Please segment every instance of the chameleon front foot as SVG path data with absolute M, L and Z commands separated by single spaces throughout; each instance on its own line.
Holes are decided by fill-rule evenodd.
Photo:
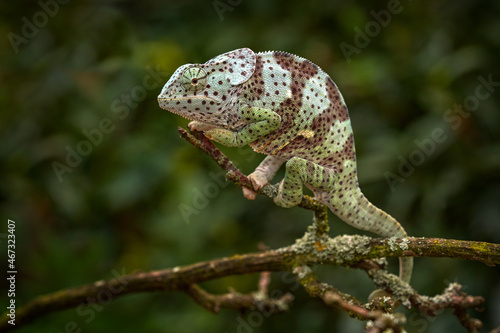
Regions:
M 246 187 L 244 187 L 242 188 L 244 197 L 249 200 L 255 200 L 257 193 L 254 191 Z
M 268 182 L 273 178 L 277 171 L 280 167 L 286 160 L 280 157 L 271 155 L 266 157 L 256 169 L 248 177 L 252 184 L 255 191 L 243 187 L 243 193 L 246 198 L 253 201 L 258 193 L 254 192 L 259 190 L 270 183 Z
M 250 200 L 254 200 L 256 198 L 257 194 L 258 193 L 254 192 L 259 190 L 264 186 L 268 184 L 268 180 L 265 174 L 256 170 L 251 174 L 247 177 L 251 182 L 255 191 L 245 187 L 243 187 L 243 194 L 246 198 Z

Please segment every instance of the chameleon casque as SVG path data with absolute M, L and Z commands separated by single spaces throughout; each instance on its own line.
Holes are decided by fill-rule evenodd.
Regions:
M 203 64 L 186 64 L 178 68 L 163 88 L 158 98 L 159 107 L 192 120 L 188 126 L 193 130 L 203 131 L 208 138 L 226 146 L 250 146 L 257 152 L 268 155 L 249 177 L 256 190 L 268 184 L 282 164 L 286 162 L 285 178 L 280 183 L 278 196 L 274 200 L 277 205 L 284 207 L 292 207 L 301 201 L 304 185 L 311 189 L 317 199 L 329 207 L 331 211 L 341 219 L 356 228 L 372 232 L 383 237 L 407 237 L 406 231 L 395 219 L 369 202 L 358 186 L 354 140 L 347 107 L 337 86 L 326 73 L 310 61 L 292 54 L 276 51 L 256 53 L 246 47 L 217 56 Z M 410 281 L 413 263 L 413 258 L 400 258 L 400 277 L 406 282 Z M 254 192 L 244 188 L 244 196 L 250 199 L 256 198 Z

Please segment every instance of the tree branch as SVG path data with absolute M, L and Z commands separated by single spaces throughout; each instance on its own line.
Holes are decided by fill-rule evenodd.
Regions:
M 221 308 L 266 311 L 270 313 L 279 313 L 287 310 L 293 299 L 293 295 L 285 294 L 278 298 L 268 298 L 269 272 L 294 272 L 306 291 L 313 297 L 320 297 L 326 305 L 333 306 L 346 311 L 359 319 L 368 321 L 366 332 L 382 332 L 389 327 L 395 332 L 400 332 L 406 319 L 399 314 L 391 315 L 395 300 L 407 307 L 414 307 L 428 315 L 436 315 L 436 311 L 443 308 L 451 308 L 463 326 L 470 332 L 477 332 L 482 323 L 467 314 L 466 309 L 480 306 L 485 302 L 482 297 L 469 296 L 463 292 L 459 284 L 451 284 L 442 295 L 433 297 L 421 296 L 410 286 L 395 276 L 386 272 L 378 259 L 384 257 L 446 257 L 479 261 L 491 267 L 500 263 L 500 245 L 482 242 L 429 238 L 378 239 L 356 235 L 346 235 L 330 238 L 326 206 L 305 195 L 299 206 L 314 211 L 314 222 L 303 236 L 292 245 L 278 249 L 206 261 L 190 265 L 155 271 L 129 274 L 113 272 L 114 278 L 41 296 L 16 309 L 15 326 L 8 324 L 9 318 L 6 313 L 0 320 L 0 331 L 5 332 L 22 326 L 48 313 L 99 302 L 102 295 L 108 295 L 106 301 L 126 294 L 159 291 L 179 291 L 184 292 L 209 311 L 216 312 Z M 365 270 L 377 286 L 391 294 L 394 298 L 379 298 L 365 305 L 355 298 L 319 281 L 309 266 L 325 264 L 339 265 Z M 212 295 L 197 285 L 209 280 L 233 275 L 248 274 L 262 272 L 257 292 L 245 295 L 232 291 L 223 295 Z M 191 134 L 180 128 L 181 136 L 208 154 L 227 172 L 225 177 L 239 185 L 253 189 L 251 183 L 241 171 L 200 132 Z M 271 197 L 276 196 L 276 186 L 266 186 L 257 192 Z
M 408 249 L 402 250 L 398 245 L 396 250 L 393 243 L 385 239 L 374 239 L 369 237 L 356 235 L 345 235 L 332 238 L 321 236 L 318 240 L 314 226 L 309 228 L 308 232 L 293 245 L 279 249 L 212 260 L 175 268 L 148 272 L 142 272 L 126 275 L 115 274 L 116 278 L 79 287 L 68 289 L 37 297 L 23 307 L 17 308 L 16 319 L 16 328 L 26 324 L 46 314 L 87 304 L 98 302 L 98 295 L 105 293 L 112 295 L 113 299 L 120 296 L 133 293 L 159 291 L 185 291 L 192 297 L 196 292 L 199 297 L 205 296 L 192 285 L 227 276 L 269 271 L 279 272 L 292 271 L 297 267 L 306 265 L 331 264 L 373 270 L 373 265 L 362 264 L 367 260 L 379 258 L 381 254 L 387 257 L 412 256 L 427 256 L 469 259 L 494 264 L 500 264 L 500 245 L 481 242 L 476 242 L 428 238 L 408 238 L 401 241 Z M 440 245 L 445 250 L 441 255 L 434 247 L 442 243 L 451 244 L 455 247 L 462 247 L 471 251 L 461 251 L 454 255 L 446 246 Z M 403 282 L 393 275 L 379 277 L 382 282 L 375 280 L 379 285 L 390 289 L 394 281 Z M 15 328 L 7 323 L 9 318 L 4 315 L 0 322 L 0 331 Z M 220 304 L 229 304 L 229 296 L 218 300 Z M 411 296 L 414 290 L 406 286 Z M 206 302 L 217 303 L 214 298 Z M 486 249 L 483 253 L 478 248 Z
M 186 293 L 196 301 L 201 306 L 216 314 L 222 308 L 237 310 L 241 312 L 252 310 L 266 311 L 269 314 L 281 313 L 288 310 L 294 298 L 290 293 L 286 293 L 278 299 L 272 299 L 267 296 L 267 286 L 270 281 L 270 272 L 262 272 L 258 291 L 250 294 L 241 294 L 233 290 L 226 294 L 222 295 L 214 295 L 207 292 L 197 285 L 193 284 L 187 288 Z

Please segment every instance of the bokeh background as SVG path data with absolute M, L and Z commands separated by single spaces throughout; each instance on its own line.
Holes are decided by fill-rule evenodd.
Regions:
M 500 8 L 499 1 L 377 1 L 266 1 L 262 0 L 178 1 L 69 1 L 43 0 L 39 2 L 5 1 L 0 4 L 0 171 L 1 249 L 6 252 L 7 218 L 16 221 L 17 306 L 41 294 L 113 277 L 113 272 L 128 273 L 173 267 L 258 250 L 259 242 L 273 248 L 293 243 L 311 222 L 311 214 L 298 208 L 281 209 L 265 198 L 247 202 L 241 194 L 241 188 L 221 182 L 222 173 L 210 159 L 179 137 L 176 126 L 186 126 L 187 121 L 158 108 L 156 96 L 175 69 L 185 63 L 203 62 L 229 50 L 247 46 L 256 51 L 283 50 L 308 58 L 326 71 L 340 87 L 350 110 L 357 148 L 360 184 L 367 197 L 402 223 L 410 235 L 500 242 L 500 114 L 499 110 Z M 82 332 L 361 332 L 363 324 L 308 297 L 287 274 L 272 274 L 271 291 L 292 293 L 297 297 L 289 313 L 268 317 L 243 315 L 227 310 L 211 315 L 182 293 L 159 293 L 124 296 L 98 308 L 72 309 L 44 317 L 18 332 L 62 332 L 72 320 Z M 421 294 L 438 294 L 450 281 L 464 284 L 467 293 L 486 297 L 486 310 L 478 315 L 487 330 L 500 325 L 500 269 L 462 260 L 418 258 L 412 283 Z M 321 267 L 316 269 L 322 278 L 342 290 L 364 299 L 374 287 L 363 272 L 335 267 Z M 437 318 L 428 318 L 409 310 L 408 332 L 457 332 L 462 330 L 450 311 L 445 311 Z M 202 285 L 212 292 L 225 292 L 230 287 L 245 293 L 256 289 L 258 275 L 229 277 Z M 247 148 L 223 149 L 248 174 L 264 158 Z M 332 235 L 360 233 L 331 215 Z

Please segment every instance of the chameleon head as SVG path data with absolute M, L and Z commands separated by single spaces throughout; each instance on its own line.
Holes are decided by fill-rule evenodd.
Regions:
M 164 109 L 194 121 L 220 126 L 227 126 L 228 109 L 236 107 L 236 99 L 238 88 L 252 76 L 255 70 L 256 56 L 254 52 L 248 48 L 244 48 L 225 53 L 210 60 L 203 64 L 187 64 L 178 68 L 163 88 L 158 98 L 159 106 Z

